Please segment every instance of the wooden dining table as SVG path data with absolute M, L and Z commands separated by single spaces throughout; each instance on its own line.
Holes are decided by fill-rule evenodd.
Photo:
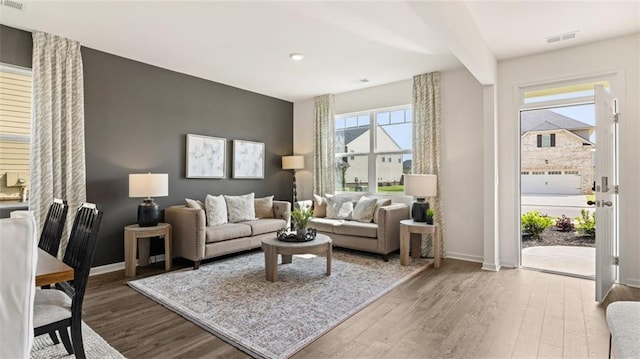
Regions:
M 73 268 L 69 266 L 62 261 L 43 250 L 38 247 L 38 256 L 36 270 L 36 281 L 35 285 L 39 287 L 72 280 L 74 277 L 74 272 Z

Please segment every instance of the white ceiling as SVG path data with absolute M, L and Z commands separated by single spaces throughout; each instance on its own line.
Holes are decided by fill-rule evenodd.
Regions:
M 168 69 L 291 101 L 300 101 L 325 93 L 338 93 L 407 79 L 416 74 L 462 66 L 432 29 L 404 1 L 382 2 L 245 2 L 190 2 L 152 1 L 134 2 L 100 1 L 71 2 L 62 1 L 34 2 L 26 1 L 24 12 L 1 7 L 0 23 L 26 30 L 40 30 L 77 40 L 84 46 Z M 626 34 L 640 32 L 640 0 L 623 2 L 549 1 L 503 1 L 497 2 L 475 1 L 465 3 L 491 51 L 500 59 L 511 58 Z M 576 39 L 547 45 L 545 37 L 578 30 Z M 287 56 L 293 52 L 304 52 L 305 60 L 295 63 Z M 366 77 L 368 83 L 358 82 Z

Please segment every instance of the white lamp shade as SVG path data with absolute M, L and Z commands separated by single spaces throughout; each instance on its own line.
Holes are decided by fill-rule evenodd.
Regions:
M 288 170 L 291 169 L 297 170 L 298 169 L 303 169 L 304 167 L 304 156 L 298 155 L 294 155 L 290 156 L 283 156 L 282 159 L 282 169 Z
M 145 174 L 129 174 L 129 197 L 159 197 L 168 196 L 168 174 L 147 173 Z
M 404 174 L 404 193 L 411 196 L 422 198 L 436 196 L 437 192 L 437 176 L 432 174 Z

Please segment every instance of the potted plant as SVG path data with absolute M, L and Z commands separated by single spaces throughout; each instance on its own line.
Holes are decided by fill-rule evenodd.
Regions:
M 313 215 L 312 209 L 301 209 L 297 208 L 292 211 L 291 215 L 291 219 L 293 227 L 296 231 L 298 235 L 306 235 L 308 223 Z
M 426 210 L 426 224 L 433 225 L 434 223 L 434 213 L 433 209 L 430 208 Z

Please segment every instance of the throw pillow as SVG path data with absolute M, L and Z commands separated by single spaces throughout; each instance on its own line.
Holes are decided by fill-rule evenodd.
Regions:
M 372 222 L 374 215 L 374 211 L 377 205 L 377 199 L 373 198 L 369 198 L 362 196 L 357 202 L 353 211 L 352 219 L 359 222 L 367 223 Z
M 378 211 L 380 207 L 391 205 L 392 203 L 391 199 L 383 199 L 385 200 L 379 199 L 381 200 L 377 200 L 377 202 L 376 206 L 374 210 L 373 223 L 378 223 Z
M 250 194 L 239 196 L 231 196 L 223 195 L 226 202 L 228 217 L 228 222 L 234 223 L 246 221 L 255 220 L 256 218 L 255 214 L 254 193 L 248 193 Z
M 262 198 L 257 198 L 254 200 L 255 208 L 255 216 L 258 218 L 274 218 L 273 201 L 274 195 Z
M 313 205 L 314 217 L 321 218 L 327 217 L 326 216 L 326 211 L 327 205 L 326 198 L 322 197 L 318 195 L 314 194 L 314 201 Z
M 215 196 L 207 195 L 205 202 L 205 207 L 206 215 L 208 226 L 220 225 L 228 222 L 227 217 L 227 208 L 225 200 L 223 195 Z
M 348 219 L 352 215 L 353 209 L 353 204 L 349 198 L 329 197 L 331 198 L 326 198 L 326 218 L 333 219 Z
M 185 198 L 186 206 L 186 207 L 190 208 L 201 209 L 205 209 L 205 206 L 203 202 L 199 200 L 195 200 L 187 198 Z

